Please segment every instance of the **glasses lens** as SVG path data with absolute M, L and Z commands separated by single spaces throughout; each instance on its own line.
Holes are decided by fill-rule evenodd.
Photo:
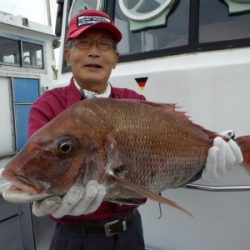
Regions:
M 76 47 L 81 50 L 89 49 L 92 45 L 94 42 L 95 44 L 99 50 L 110 50 L 114 48 L 114 42 L 112 40 L 104 39 L 95 41 L 90 39 L 85 38 L 83 39 L 76 39 L 75 42 Z

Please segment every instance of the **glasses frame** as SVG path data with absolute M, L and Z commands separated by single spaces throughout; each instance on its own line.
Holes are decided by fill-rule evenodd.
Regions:
M 95 40 L 88 38 L 79 38 L 77 39 L 73 39 L 68 42 L 67 47 L 72 49 L 73 45 L 78 49 L 83 51 L 86 50 L 90 49 L 93 45 L 94 43 L 96 47 L 97 48 L 101 51 L 107 51 L 116 50 L 116 42 L 110 39 L 103 39 Z M 83 43 L 84 42 L 86 43 Z

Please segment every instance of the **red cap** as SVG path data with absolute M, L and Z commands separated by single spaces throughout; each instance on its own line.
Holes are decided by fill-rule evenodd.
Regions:
M 67 37 L 67 41 L 76 38 L 81 35 L 84 31 L 94 28 L 98 28 L 106 30 L 113 36 L 115 41 L 118 42 L 121 40 L 122 36 L 121 32 L 115 26 L 113 21 L 110 17 L 110 16 L 103 12 L 98 10 L 91 9 L 87 9 L 80 12 L 72 17 L 69 23 L 68 28 Z

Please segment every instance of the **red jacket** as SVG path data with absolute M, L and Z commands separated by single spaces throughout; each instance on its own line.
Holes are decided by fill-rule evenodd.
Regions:
M 81 100 L 82 96 L 80 92 L 76 87 L 72 78 L 68 86 L 53 89 L 46 92 L 37 99 L 32 106 L 29 116 L 29 120 L 28 135 L 30 136 L 37 130 L 47 123 L 55 117 L 60 113 L 72 105 Z M 116 214 L 120 214 L 125 213 L 134 208 L 134 206 L 120 205 L 112 203 L 107 202 L 103 202 L 99 208 L 93 213 L 88 215 L 76 216 L 65 216 L 61 218 L 51 218 L 60 223 L 64 223 L 81 222 L 106 219 Z M 123 88 L 117 88 L 111 87 L 111 93 L 110 98 L 123 99 L 123 98 L 132 99 L 145 100 L 145 97 L 131 90 Z

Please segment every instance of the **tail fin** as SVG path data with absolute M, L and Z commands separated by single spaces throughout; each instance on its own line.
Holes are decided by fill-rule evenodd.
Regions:
M 244 165 L 248 172 L 250 173 L 250 135 L 248 136 L 237 137 L 235 140 L 239 146 L 242 152 L 244 161 L 243 162 Z

